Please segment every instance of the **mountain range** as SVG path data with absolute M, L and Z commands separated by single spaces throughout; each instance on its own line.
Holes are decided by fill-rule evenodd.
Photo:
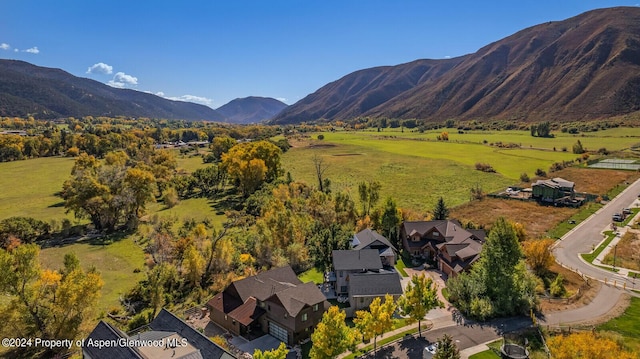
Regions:
M 252 97 L 241 98 L 235 99 L 224 105 L 216 109 L 216 111 L 224 116 L 227 122 L 241 124 L 256 123 L 271 119 L 275 115 L 282 111 L 287 105 L 281 101 L 271 98 L 250 96 Z
M 31 116 L 42 119 L 50 119 L 62 117 L 106 116 L 142 117 L 196 121 L 200 120 L 235 123 L 251 123 L 269 119 L 288 105 L 274 99 L 259 97 L 251 97 L 234 100 L 216 110 L 206 106 L 188 102 L 171 100 L 148 93 L 127 89 L 115 88 L 90 79 L 77 77 L 60 69 L 41 67 L 26 62 L 14 60 L 0 60 L 0 116 L 9 117 L 24 117 Z
M 223 121 L 225 117 L 207 106 L 186 102 L 169 100 L 152 94 L 128 89 L 114 88 L 93 80 L 74 76 L 60 69 L 41 67 L 22 61 L 10 60 L 0 60 L 0 116 L 33 117 L 42 119 L 64 117 L 102 116 L 114 117 L 119 116 L 193 120 Z
M 549 22 L 528 28 L 481 48 L 475 53 L 449 59 L 431 60 L 419 60 L 395 66 L 378 67 L 357 71 L 326 85 L 285 109 L 273 119 L 271 123 L 286 124 L 322 119 L 331 120 L 343 120 L 361 116 L 396 118 L 415 118 L 430 121 L 443 121 L 447 119 L 476 120 L 499 119 L 533 121 L 542 120 L 565 121 L 604 118 L 640 110 L 640 7 L 618 7 L 591 11 L 563 21 Z

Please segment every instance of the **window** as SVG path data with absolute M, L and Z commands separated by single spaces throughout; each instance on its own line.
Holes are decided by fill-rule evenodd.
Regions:
M 339 271 L 339 277 L 343 277 L 343 271 Z
M 225 314 L 224 318 L 226 322 L 228 320 L 228 316 Z
M 301 320 L 304 322 L 307 321 L 308 317 L 307 313 L 303 313 L 302 316 Z
M 435 231 L 431 234 L 435 237 L 438 237 L 439 236 L 439 232 Z
M 288 317 L 288 313 L 284 313 L 284 319 L 287 319 Z
M 314 313 L 316 310 L 317 312 L 319 308 L 319 304 L 314 304 L 313 309 Z
M 261 301 L 259 301 L 259 307 L 261 308 L 265 308 L 265 303 Z
M 270 305 L 267 306 L 268 311 L 270 311 L 271 307 L 270 309 Z

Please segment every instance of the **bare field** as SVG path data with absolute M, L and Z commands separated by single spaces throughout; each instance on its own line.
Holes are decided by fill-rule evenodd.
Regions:
M 585 192 L 593 194 L 603 194 L 607 192 L 611 189 L 624 182 L 632 182 L 640 178 L 640 172 L 621 170 L 595 169 L 571 167 L 559 171 L 547 174 L 551 177 L 560 177 L 572 181 L 576 183 L 576 191 L 581 192 Z
M 526 202 L 513 200 L 490 198 L 486 198 L 479 201 L 473 201 L 451 209 L 451 217 L 458 219 L 464 222 L 471 221 L 477 225 L 482 225 L 488 228 L 495 222 L 498 217 L 504 217 L 514 222 L 520 223 L 524 226 L 527 233 L 530 238 L 542 238 L 548 230 L 577 213 L 577 209 L 562 207 L 542 206 L 534 202 Z

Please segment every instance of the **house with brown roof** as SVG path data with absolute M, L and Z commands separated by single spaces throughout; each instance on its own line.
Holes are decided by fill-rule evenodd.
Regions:
M 290 345 L 294 345 L 310 337 L 315 325 L 320 322 L 323 314 L 330 306 L 325 297 L 317 286 L 313 282 L 303 283 L 298 279 L 291 267 L 287 266 L 270 270 L 244 279 L 232 282 L 226 289 L 209 300 L 206 305 L 210 312 L 210 320 L 233 334 L 248 337 L 256 337 L 266 333 Z
M 449 276 L 454 276 L 468 269 L 479 257 L 486 235 L 485 230 L 477 230 L 465 229 L 457 220 L 437 220 L 433 221 L 407 221 L 402 224 L 401 233 L 404 249 L 414 257 L 420 257 L 437 263 L 438 269 Z

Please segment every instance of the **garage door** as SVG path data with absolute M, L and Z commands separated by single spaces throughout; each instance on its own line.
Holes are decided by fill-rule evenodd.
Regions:
M 288 337 L 287 330 L 284 328 L 275 323 L 270 321 L 269 324 L 269 334 L 283 342 L 288 344 Z

